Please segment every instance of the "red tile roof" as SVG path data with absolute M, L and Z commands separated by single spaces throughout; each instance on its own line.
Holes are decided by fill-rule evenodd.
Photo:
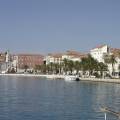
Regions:
M 105 43 L 104 45 L 99 45 L 94 48 L 92 48 L 92 50 L 95 49 L 100 49 L 104 47 L 105 45 L 106 47 Z
M 120 49 L 116 48 L 112 48 L 110 49 L 111 53 L 113 53 L 116 57 L 120 57 Z
M 60 53 L 50 53 L 47 55 L 55 58 L 62 58 L 62 55 L 64 54 Z

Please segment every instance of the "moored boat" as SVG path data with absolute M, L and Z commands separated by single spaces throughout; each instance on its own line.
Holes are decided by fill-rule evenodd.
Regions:
M 78 76 L 66 75 L 64 78 L 65 81 L 80 81 L 80 78 Z

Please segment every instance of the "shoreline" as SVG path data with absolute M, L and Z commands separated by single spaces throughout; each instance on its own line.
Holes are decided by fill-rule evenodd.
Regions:
M 112 83 L 119 83 L 120 85 L 120 79 L 108 79 L 96 78 L 80 78 L 80 81 L 86 81 L 95 82 L 99 82 Z
M 44 77 L 50 79 L 54 78 L 55 79 L 59 79 L 57 78 L 62 79 L 64 78 L 64 75 L 54 75 L 40 74 L 0 74 L 0 76 L 11 76 L 24 77 Z
M 0 74 L 0 76 L 17 76 L 30 77 L 46 77 L 46 75 L 40 74 L 42 75 L 38 74 Z
M 49 79 L 54 79 L 52 80 L 59 79 L 64 79 L 65 75 L 53 75 L 39 74 L 0 74 L 0 76 L 10 76 L 23 77 L 43 77 Z M 85 78 L 81 77 L 83 78 L 80 77 L 80 81 L 85 81 L 96 82 L 100 82 L 113 83 L 119 83 L 120 85 L 120 79 L 108 79 L 94 78 Z

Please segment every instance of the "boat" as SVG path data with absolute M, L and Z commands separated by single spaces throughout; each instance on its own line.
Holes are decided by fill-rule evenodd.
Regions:
M 80 78 L 77 76 L 70 75 L 66 75 L 64 78 L 65 81 L 80 81 Z

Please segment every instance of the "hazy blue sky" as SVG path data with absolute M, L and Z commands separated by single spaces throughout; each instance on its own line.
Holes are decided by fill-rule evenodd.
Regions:
M 70 49 L 74 49 L 80 51 L 87 51 L 93 47 L 100 44 L 109 44 L 110 46 L 120 48 L 120 0 L 0 0 L 0 51 L 8 49 L 12 52 L 17 53 L 25 52 L 38 53 L 42 53 L 64 51 Z

